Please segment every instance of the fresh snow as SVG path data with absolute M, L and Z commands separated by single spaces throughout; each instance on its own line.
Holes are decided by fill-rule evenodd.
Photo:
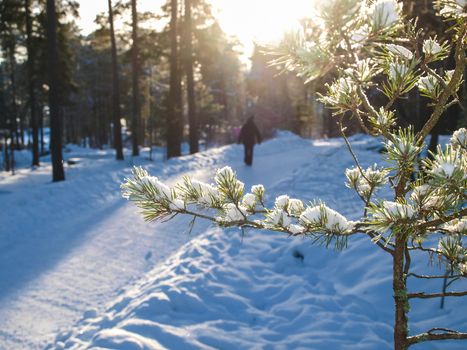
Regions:
M 154 163 L 147 160 L 147 154 L 121 162 L 114 161 L 111 151 L 88 150 L 73 146 L 65 157 L 77 160 L 77 165 L 67 166 L 67 181 L 51 184 L 49 165 L 33 170 L 23 169 L 15 176 L 0 174 L 0 349 L 211 349 L 391 349 L 393 313 L 390 258 L 364 237 L 350 237 L 348 249 L 339 252 L 312 245 L 308 238 L 293 238 L 273 232 L 232 229 L 223 230 L 209 226 L 207 222 L 198 221 L 189 235 L 189 218 L 178 217 L 167 223 L 144 223 L 134 206 L 120 197 L 119 184 L 130 173 L 131 165 L 141 165 L 169 186 L 188 174 L 203 182 L 211 182 L 218 168 L 231 165 L 247 190 L 257 183 L 265 185 L 268 204 L 273 205 L 275 198 L 284 194 L 307 201 L 318 198 L 350 220 L 357 220 L 362 206 L 354 192 L 345 187 L 345 169 L 354 165 L 341 139 L 310 141 L 282 131 L 276 138 L 256 147 L 253 168 L 243 166 L 241 146 L 234 145 L 217 148 L 194 155 L 162 162 L 162 150 L 158 150 Z M 467 330 L 467 314 L 463 298 L 449 298 L 441 311 L 438 299 L 412 302 L 411 333 L 435 327 L 443 327 Z M 379 141 L 357 134 L 351 139 L 364 168 L 379 161 Z M 465 349 L 465 342 L 430 342 L 413 349 Z M 412 265 L 418 273 L 442 271 L 422 257 L 416 256 Z M 441 290 L 441 281 L 410 283 L 412 289 Z M 467 288 L 465 284 L 453 285 L 453 290 Z

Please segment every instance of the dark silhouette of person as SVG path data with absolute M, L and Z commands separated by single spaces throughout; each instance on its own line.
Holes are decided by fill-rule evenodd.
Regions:
M 246 165 L 251 166 L 253 159 L 253 150 L 255 143 L 261 144 L 261 136 L 257 127 L 254 121 L 254 116 L 251 116 L 247 121 L 242 127 L 238 139 L 238 143 L 243 143 L 245 152 L 244 161 Z

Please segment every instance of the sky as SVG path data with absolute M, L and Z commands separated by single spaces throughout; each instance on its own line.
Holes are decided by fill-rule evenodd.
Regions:
M 253 45 L 253 41 L 264 43 L 276 41 L 280 38 L 282 33 L 288 29 L 292 28 L 298 19 L 311 14 L 313 0 L 210 0 L 213 6 L 213 10 L 221 25 L 224 31 L 228 34 L 237 36 L 245 47 L 245 51 L 251 51 Z M 96 14 L 107 10 L 107 1 L 103 0 L 79 0 L 80 6 L 80 14 L 81 18 L 79 22 L 80 26 L 85 34 L 91 32 L 95 27 L 93 22 Z M 157 10 L 164 1 L 162 0 L 138 0 L 138 8 L 143 11 L 152 11 Z

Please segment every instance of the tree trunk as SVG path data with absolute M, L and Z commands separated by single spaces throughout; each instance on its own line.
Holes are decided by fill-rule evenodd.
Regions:
M 48 55 L 49 90 L 49 100 L 50 122 L 51 141 L 50 145 L 53 171 L 53 182 L 65 180 L 65 176 L 63 167 L 62 146 L 62 122 L 59 109 L 59 98 L 58 94 L 59 90 L 59 83 L 57 67 L 59 63 L 58 60 L 57 39 L 56 26 L 56 19 L 55 0 L 47 0 L 47 33 Z
M 2 150 L 3 154 L 3 163 L 4 169 L 7 173 L 9 170 L 9 166 L 8 141 L 8 135 L 5 129 L 3 137 L 3 146 Z M 3 71 L 2 66 L 0 66 L 0 105 L 1 111 L 6 111 L 5 103 L 4 98 L 4 92 Z M 7 113 L 0 113 L 0 125 L 4 125 L 7 130 L 9 121 Z
M 25 146 L 25 126 L 24 115 L 23 113 L 19 113 L 19 131 L 21 143 L 21 148 L 22 150 Z
M 185 0 L 185 65 L 187 80 L 187 92 L 188 110 L 189 132 L 189 137 L 190 155 L 199 152 L 199 140 L 198 125 L 195 100 L 195 91 L 193 70 L 192 25 L 192 19 L 191 10 L 192 4 L 191 0 Z
M 98 133 L 99 127 L 99 125 L 97 121 L 98 119 L 98 98 L 96 94 L 95 93 L 93 97 L 92 114 L 93 118 L 92 120 L 90 129 L 92 134 L 92 138 L 91 147 L 96 148 L 100 148 L 99 141 L 99 136 L 98 138 L 99 132 Z
M 16 102 L 16 86 L 15 63 L 15 48 L 12 44 L 9 49 L 10 78 L 11 86 L 11 101 L 12 101 L 10 117 L 12 134 L 11 137 L 12 144 L 11 145 L 12 148 L 19 148 L 20 140 L 20 135 L 18 129 L 18 125 L 17 121 L 18 115 L 18 110 Z
M 138 156 L 139 154 L 138 142 L 139 136 L 139 115 L 140 111 L 139 94 L 139 74 L 138 51 L 138 39 L 137 30 L 138 20 L 137 15 L 136 0 L 131 0 L 132 12 L 132 41 L 133 39 L 132 48 L 132 102 L 133 106 L 132 125 L 132 156 Z
M 40 139 L 40 154 L 45 154 L 45 149 L 44 130 L 44 121 L 43 108 L 42 104 L 39 104 L 38 113 L 39 111 L 39 119 Z
M 13 135 L 11 135 L 10 140 L 11 140 L 10 145 L 10 168 L 12 175 L 15 175 L 15 156 L 13 144 Z
M 393 286 L 395 305 L 394 343 L 394 350 L 406 350 L 408 347 L 408 324 L 407 313 L 409 308 L 406 285 L 406 277 L 404 274 L 404 255 L 406 247 L 406 239 L 404 238 L 402 233 L 396 233 L 396 245 L 393 257 Z
M 27 33 L 27 53 L 28 59 L 29 89 L 30 115 L 31 119 L 30 122 L 32 133 L 32 166 L 39 166 L 39 137 L 38 122 L 36 106 L 35 85 L 34 56 L 34 46 L 32 40 L 32 24 L 30 10 L 30 0 L 25 0 L 26 31 Z
M 10 170 L 10 160 L 9 153 L 8 138 L 6 134 L 4 137 L 3 153 L 4 151 L 4 170 L 7 172 L 11 171 Z
M 171 0 L 170 40 L 171 42 L 170 70 L 170 85 L 168 101 L 167 126 L 167 158 L 176 157 L 181 155 L 182 123 L 182 107 L 181 84 L 178 63 L 178 44 L 177 27 L 178 5 L 177 0 Z
M 112 96 L 113 136 L 113 144 L 116 151 L 116 160 L 123 160 L 124 158 L 122 148 L 121 123 L 120 121 L 121 113 L 120 106 L 119 83 L 117 53 L 114 26 L 112 5 L 112 1 L 108 0 L 110 32 L 111 42 L 112 64 L 112 81 L 113 85 Z
M 439 140 L 439 133 L 438 128 L 439 127 L 435 126 L 432 131 L 429 145 L 428 150 L 432 152 L 432 154 L 436 154 L 436 152 Z M 430 153 L 428 158 L 433 159 L 433 157 Z

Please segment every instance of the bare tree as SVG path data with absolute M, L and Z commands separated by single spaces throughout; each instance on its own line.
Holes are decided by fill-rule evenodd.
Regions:
M 135 156 L 139 155 L 138 140 L 139 142 L 139 124 L 140 114 L 139 87 L 139 73 L 138 50 L 138 31 L 137 33 L 138 21 L 136 0 L 131 0 L 132 14 L 132 50 L 131 54 L 132 58 L 132 103 L 133 107 L 132 116 L 132 155 Z
M 112 1 L 108 0 L 108 10 L 110 29 L 111 48 L 112 64 L 112 109 L 113 121 L 114 147 L 116 151 L 116 160 L 122 160 L 124 159 L 122 147 L 121 124 L 120 119 L 121 115 L 120 100 L 119 81 L 118 70 L 117 53 L 114 26 L 112 5 Z
M 190 153 L 193 154 L 199 152 L 199 141 L 198 124 L 195 99 L 195 92 L 193 66 L 193 47 L 192 43 L 193 39 L 192 34 L 192 15 L 191 11 L 192 5 L 192 0 L 185 0 L 185 53 L 184 57 L 185 61 L 185 69 L 187 80 L 187 93 L 188 111 L 189 133 L 189 139 Z
M 59 98 L 58 94 L 59 88 L 58 70 L 57 69 L 59 62 L 58 58 L 56 24 L 57 16 L 56 18 L 55 0 L 47 0 L 47 33 L 48 55 L 49 90 L 49 108 L 50 118 L 51 140 L 51 151 L 53 174 L 53 182 L 66 180 L 63 166 L 62 145 L 62 122 L 59 110 Z
M 167 126 L 167 158 L 176 157 L 181 155 L 182 123 L 182 106 L 181 85 L 178 59 L 179 61 L 178 46 L 177 24 L 178 10 L 178 0 L 171 0 L 170 40 L 171 44 L 170 69 L 170 87 L 168 101 Z
M 32 40 L 32 22 L 30 8 L 30 0 L 24 0 L 25 11 L 27 42 L 28 66 L 29 94 L 30 118 L 30 123 L 32 131 L 32 166 L 39 166 L 39 134 L 37 112 L 36 105 L 35 86 L 34 51 L 34 46 Z

